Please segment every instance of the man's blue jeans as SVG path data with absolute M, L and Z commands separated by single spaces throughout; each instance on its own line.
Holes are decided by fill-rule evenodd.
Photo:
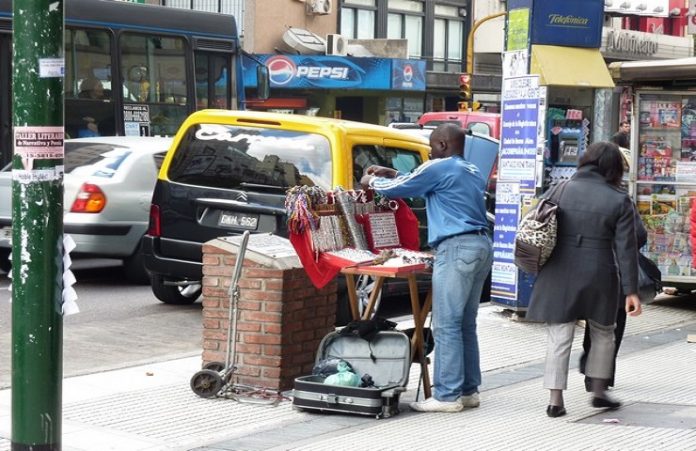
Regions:
M 476 234 L 464 234 L 448 238 L 440 243 L 437 247 L 432 279 L 433 297 L 433 329 L 435 341 L 434 396 L 439 401 L 453 401 L 460 397 L 476 393 L 481 382 L 480 360 L 476 326 L 476 321 L 483 285 L 492 264 L 492 246 L 488 237 Z

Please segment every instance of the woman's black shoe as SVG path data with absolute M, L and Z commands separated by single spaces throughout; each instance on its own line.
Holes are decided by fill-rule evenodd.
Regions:
M 563 416 L 566 414 L 566 409 L 562 406 L 548 405 L 547 408 L 546 412 L 548 416 L 553 418 Z
M 606 398 L 596 397 L 596 396 L 592 398 L 591 403 L 593 407 L 598 408 L 603 408 L 612 410 L 617 409 L 622 406 L 622 402 L 616 401 Z

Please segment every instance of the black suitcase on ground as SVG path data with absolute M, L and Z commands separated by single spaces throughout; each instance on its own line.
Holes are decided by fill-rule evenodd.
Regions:
M 323 384 L 324 377 L 312 375 L 295 378 L 293 394 L 293 406 L 299 410 L 331 411 L 374 416 L 378 418 L 387 418 L 400 413 L 398 408 L 400 394 L 405 391 L 409 376 L 411 344 L 408 336 L 401 331 L 379 331 L 371 341 L 352 335 L 342 335 L 338 332 L 331 332 L 322 339 L 316 358 L 316 364 L 327 358 L 340 358 L 350 363 L 355 373 L 360 377 L 369 374 L 374 382 L 375 387 L 362 388 Z

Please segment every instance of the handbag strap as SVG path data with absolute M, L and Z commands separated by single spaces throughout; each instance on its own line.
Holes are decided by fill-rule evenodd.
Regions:
M 566 186 L 568 183 L 568 181 L 563 181 L 552 188 L 547 198 L 551 201 L 558 205 L 561 199 Z M 558 192 L 558 196 L 556 197 L 557 192 Z

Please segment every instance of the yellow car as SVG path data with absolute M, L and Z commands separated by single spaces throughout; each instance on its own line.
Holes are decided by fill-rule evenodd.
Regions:
M 409 172 L 427 159 L 430 149 L 426 139 L 382 126 L 327 118 L 244 111 L 204 110 L 192 114 L 181 126 L 163 163 L 154 191 L 150 214 L 150 227 L 142 242 L 146 268 L 150 271 L 152 289 L 157 299 L 170 304 L 190 304 L 200 295 L 202 272 L 202 243 L 220 236 L 239 234 L 246 230 L 254 232 L 270 232 L 283 236 L 287 234 L 284 204 L 286 191 L 289 187 L 300 185 L 318 186 L 327 191 L 340 186 L 346 189 L 358 188 L 363 171 L 372 164 L 392 167 L 403 172 Z M 424 203 L 422 199 L 412 199 L 412 207 L 425 228 Z M 426 242 L 423 232 L 421 242 Z

